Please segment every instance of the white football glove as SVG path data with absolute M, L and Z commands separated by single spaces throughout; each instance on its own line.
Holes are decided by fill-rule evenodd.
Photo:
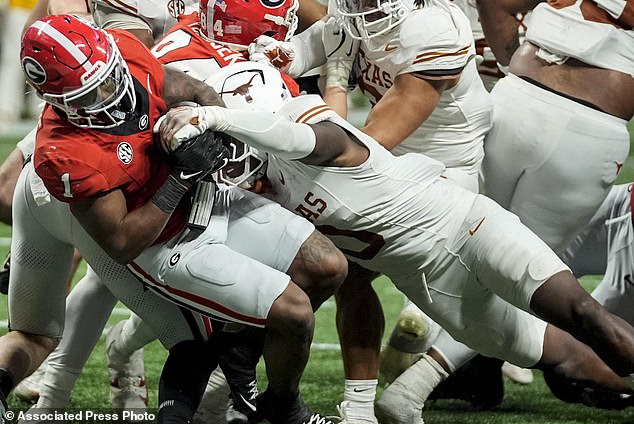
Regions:
M 282 72 L 287 73 L 294 59 L 296 54 L 294 46 L 289 42 L 280 41 L 265 35 L 261 35 L 254 40 L 247 48 L 250 60 L 267 64 L 273 66 Z
M 323 31 L 322 40 L 327 59 L 326 66 L 327 70 L 326 87 L 340 88 L 344 90 L 348 90 L 348 82 L 350 73 L 359 48 L 359 41 L 354 39 L 348 35 L 335 17 L 330 17 L 326 22 Z
M 221 107 L 215 106 L 200 106 L 196 107 L 184 106 L 169 109 L 167 113 L 158 120 L 153 129 L 154 133 L 160 133 L 160 145 L 165 152 L 171 152 L 180 146 L 183 142 L 199 135 L 209 129 L 220 131 L 226 127 L 223 123 Z

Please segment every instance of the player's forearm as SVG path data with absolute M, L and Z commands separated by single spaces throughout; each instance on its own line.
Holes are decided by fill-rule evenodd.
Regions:
M 124 197 L 118 190 L 98 198 L 71 203 L 71 211 L 82 226 L 107 254 L 119 263 L 126 264 L 130 262 L 140 254 L 157 239 L 169 219 L 171 214 L 162 210 L 155 204 L 151 202 L 128 213 Z
M 187 102 L 193 102 L 205 106 L 224 106 L 224 103 L 216 91 L 210 86 L 201 81 L 197 80 L 182 72 L 174 69 L 163 67 L 164 73 L 164 87 L 162 96 L 168 107 L 171 107 L 180 103 Z
M 81 16 L 85 18 L 92 19 L 85 0 L 38 0 L 26 20 L 24 25 L 23 32 L 32 24 L 36 21 L 48 15 L 65 14 L 72 14 Z
M 347 118 L 348 107 L 347 102 L 347 91 L 337 87 L 326 87 L 324 91 L 323 99 L 328 106 L 332 109 L 340 116 L 345 119 Z
M 478 0 L 477 4 L 481 23 L 485 37 L 498 62 L 506 67 L 509 63 L 512 55 L 519 46 L 519 35 L 517 22 L 514 16 L 496 7 L 496 2 L 493 0 Z
M 542 0 L 477 0 L 477 7 L 480 20 L 485 37 L 498 62 L 502 65 L 507 66 L 513 54 L 519 46 L 519 26 L 516 17 L 517 14 L 530 10 Z
M 118 232 L 109 240 L 107 253 L 119 263 L 124 264 L 130 263 L 137 257 L 157 239 L 163 230 L 171 215 L 161 210 L 157 205 L 149 201 L 146 205 L 131 212 L 121 221 L 121 225 Z
M 303 32 L 315 22 L 319 20 L 325 16 L 327 12 L 327 7 L 319 1 L 313 0 L 300 0 L 297 15 L 299 21 L 297 33 Z
M 449 83 L 445 80 L 424 80 L 412 74 L 402 74 L 397 77 L 394 84 L 369 112 L 365 125 L 360 130 L 372 137 L 387 149 L 392 150 L 421 126 L 432 114 L 439 102 L 442 93 Z
M 275 155 L 281 158 L 293 160 L 305 158 L 312 153 L 316 143 L 314 131 L 307 125 L 294 123 L 284 117 L 268 112 L 231 109 L 216 107 L 203 108 L 203 114 L 199 115 L 199 119 L 203 119 L 210 124 L 209 128 L 232 136 L 255 148 Z

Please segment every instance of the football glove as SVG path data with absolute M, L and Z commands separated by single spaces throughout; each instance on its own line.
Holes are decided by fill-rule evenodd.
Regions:
M 159 143 L 161 148 L 167 153 L 173 152 L 183 143 L 202 134 L 209 129 L 217 131 L 221 131 L 225 128 L 223 125 L 223 108 L 216 106 L 181 106 L 183 107 L 172 108 L 158 120 L 154 127 L 154 132 L 159 133 L 160 137 Z
M 265 35 L 261 35 L 255 39 L 253 43 L 248 46 L 249 60 L 268 64 L 273 66 L 282 72 L 287 73 L 296 55 L 295 49 L 292 43 L 280 41 Z
M 224 134 L 208 130 L 201 134 L 182 142 L 169 156 L 169 161 L 172 175 L 185 185 L 192 186 L 199 181 L 222 168 L 228 163 L 229 152 L 225 145 L 225 139 L 229 137 Z
M 359 41 L 354 39 L 347 34 L 335 17 L 330 17 L 326 22 L 323 31 L 322 40 L 327 59 L 326 66 L 327 70 L 326 87 L 340 88 L 343 90 L 348 90 L 348 83 L 351 70 L 359 49 Z

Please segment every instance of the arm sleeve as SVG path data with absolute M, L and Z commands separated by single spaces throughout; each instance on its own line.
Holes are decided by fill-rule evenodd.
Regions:
M 262 150 L 284 159 L 292 160 L 305 158 L 313 152 L 316 142 L 315 133 L 309 125 L 292 122 L 284 116 L 274 114 L 269 112 L 229 109 L 218 107 L 203 107 L 206 121 L 211 124 L 210 128 L 227 134 L 257 149 Z
M 294 78 L 299 77 L 306 72 L 326 63 L 326 56 L 322 41 L 322 35 L 325 22 L 321 20 L 317 21 L 307 29 L 301 33 L 292 37 L 290 41 L 293 45 L 296 53 L 295 57 L 288 71 L 289 75 Z

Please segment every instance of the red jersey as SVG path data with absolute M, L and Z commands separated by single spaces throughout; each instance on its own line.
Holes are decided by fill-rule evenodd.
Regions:
M 216 43 L 205 37 L 202 32 L 198 12 L 187 15 L 180 15 L 178 23 L 151 49 L 154 56 L 163 64 L 182 71 L 199 80 L 205 80 L 214 74 L 220 69 L 233 63 L 246 61 L 244 54 L 236 51 L 224 45 Z M 293 79 L 282 73 L 285 84 L 293 96 L 299 95 L 299 88 Z
M 36 147 L 33 157 L 35 169 L 50 193 L 59 200 L 68 203 L 102 195 L 117 189 L 123 190 L 129 212 L 146 204 L 164 183 L 170 171 L 166 157 L 154 143 L 152 130 L 156 121 L 167 109 L 161 97 L 163 86 L 163 71 L 161 65 L 141 42 L 127 32 L 120 30 L 107 30 L 112 34 L 133 78 L 137 101 L 135 116 L 117 127 L 106 129 L 89 129 L 76 127 L 67 121 L 64 116 L 49 105 L 45 107 L 37 134 Z M 186 202 L 182 202 L 172 215 L 156 243 L 164 242 L 181 232 L 185 226 L 188 212 Z

